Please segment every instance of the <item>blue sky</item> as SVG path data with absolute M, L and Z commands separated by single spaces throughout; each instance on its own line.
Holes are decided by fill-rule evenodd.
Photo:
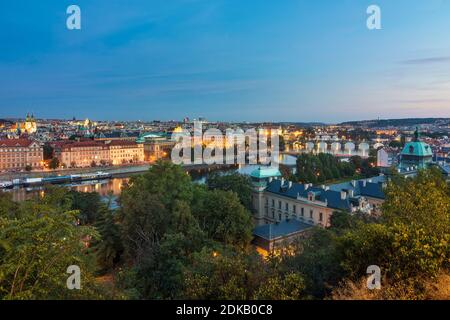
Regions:
M 22 116 L 27 112 L 34 112 L 38 117 L 137 120 L 196 118 L 202 116 L 212 120 L 251 121 L 315 121 L 334 122 L 359 119 L 417 117 L 450 117 L 450 0 L 285 0 L 281 1 L 241 0 L 71 0 L 15 0 L 0 2 L 0 117 Z M 73 3 L 81 7 L 82 14 L 82 31 L 69 31 L 66 27 L 66 8 Z M 382 13 L 382 30 L 369 31 L 366 27 L 366 8 L 373 3 L 379 5 Z

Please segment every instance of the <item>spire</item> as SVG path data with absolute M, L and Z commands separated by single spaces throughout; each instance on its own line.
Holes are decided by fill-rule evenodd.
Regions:
M 420 137 L 420 134 L 419 129 L 417 126 L 416 129 L 414 133 L 414 141 L 419 141 Z

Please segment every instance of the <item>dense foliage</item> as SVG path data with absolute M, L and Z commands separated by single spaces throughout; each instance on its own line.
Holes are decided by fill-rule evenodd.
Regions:
M 269 262 L 258 255 L 251 245 L 251 232 L 253 225 L 250 212 L 243 205 L 248 197 L 242 197 L 243 193 L 251 191 L 250 181 L 246 178 L 238 175 L 212 176 L 206 185 L 194 184 L 181 168 L 168 163 L 158 163 L 146 174 L 132 179 L 120 198 L 121 209 L 119 215 L 122 242 L 124 253 L 121 261 L 124 266 L 118 276 L 117 286 L 131 298 L 156 299 L 299 299 L 304 298 L 305 280 L 300 273 L 292 270 L 286 271 L 279 267 L 280 261 L 274 257 Z M 112 244 L 110 252 L 118 252 Z
M 298 156 L 297 163 L 297 167 L 296 180 L 302 183 L 310 183 L 314 184 L 321 183 L 326 183 L 334 181 L 356 178 L 371 177 L 379 174 L 379 170 L 375 167 L 376 162 L 376 158 L 372 156 L 364 159 L 359 156 L 351 156 L 348 162 L 342 161 L 338 158 L 330 154 L 322 153 L 317 155 L 304 153 Z
M 0 194 L 0 299 L 59 299 L 102 298 L 101 294 L 96 286 L 94 279 L 95 264 L 84 240 L 97 236 L 93 227 L 76 226 L 77 211 L 72 210 L 70 197 L 64 189 L 51 189 L 44 197 L 16 204 L 11 199 L 8 194 Z M 80 266 L 82 290 L 67 290 L 66 281 L 69 275 L 65 272 L 70 265 Z
M 251 244 L 252 218 L 246 205 L 251 187 L 248 179 L 237 175 L 211 177 L 206 185 L 194 184 L 181 167 L 161 162 L 153 166 L 146 174 L 132 178 L 119 199 L 119 209 L 113 211 L 95 194 L 82 194 L 61 188 L 50 188 L 42 197 L 15 204 L 7 194 L 0 194 L 0 299 L 68 299 L 91 298 L 168 299 L 429 299 L 449 299 L 448 286 L 450 282 L 450 188 L 436 170 L 421 171 L 416 178 L 406 179 L 396 176 L 388 185 L 381 218 L 343 212 L 334 212 L 329 229 L 315 228 L 307 239 L 300 240 L 287 249 L 262 258 Z M 67 269 L 68 265 L 80 265 L 82 272 L 82 290 L 66 289 Z M 382 271 L 382 290 L 370 291 L 365 285 L 369 265 L 378 265 Z M 319 159 L 305 158 L 310 163 L 339 168 L 332 158 L 324 157 Z

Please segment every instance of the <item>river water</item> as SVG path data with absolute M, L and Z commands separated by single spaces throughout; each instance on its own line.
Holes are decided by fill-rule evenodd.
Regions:
M 80 183 L 63 185 L 62 186 L 81 192 L 98 192 L 105 200 L 111 193 L 116 197 L 120 195 L 123 185 L 129 181 L 130 176 L 124 177 L 101 180 L 88 181 Z M 22 188 L 6 189 L 1 191 L 11 193 L 14 201 L 24 201 L 38 195 L 44 195 L 44 187 Z M 243 165 L 236 169 L 220 170 L 215 172 L 229 172 L 236 171 L 242 174 L 248 175 L 259 166 L 256 165 Z M 280 155 L 280 163 L 293 167 L 296 162 L 296 157 L 289 155 Z M 198 174 L 194 172 L 191 172 L 192 181 L 199 183 L 205 183 L 209 173 L 202 173 Z

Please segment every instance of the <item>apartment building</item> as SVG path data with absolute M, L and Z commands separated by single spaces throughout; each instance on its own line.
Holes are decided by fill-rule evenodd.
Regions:
M 78 142 L 69 142 L 57 145 L 56 144 L 55 151 L 55 155 L 59 160 L 61 165 L 68 167 L 87 167 L 95 165 L 107 164 L 109 163 L 110 155 L 109 147 L 103 143 L 99 142 L 91 141 L 82 141 Z
M 0 171 L 23 170 L 28 168 L 37 169 L 43 167 L 43 148 L 38 142 L 26 139 L 2 139 L 0 142 Z
M 111 141 L 107 141 L 106 144 L 109 148 L 109 162 L 114 165 L 118 165 L 123 164 L 144 162 L 144 145 L 140 143 L 132 142 L 134 141 L 116 140 Z
M 101 165 L 118 165 L 130 163 L 138 163 L 144 161 L 144 145 L 131 141 L 122 140 L 104 141 L 91 141 L 69 142 L 57 143 L 53 144 L 55 155 L 63 166 L 68 167 L 85 167 Z

